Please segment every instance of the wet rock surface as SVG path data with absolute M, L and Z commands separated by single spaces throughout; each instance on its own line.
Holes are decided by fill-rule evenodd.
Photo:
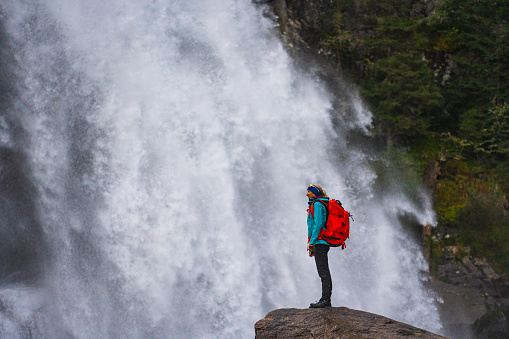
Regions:
M 333 338 L 346 339 L 369 338 L 389 338 L 393 339 L 402 338 L 445 338 L 445 337 L 375 314 L 350 309 L 343 307 L 333 307 L 321 309 L 279 309 L 268 313 L 266 317 L 255 324 L 255 339 L 284 338 Z
M 436 230 L 431 238 L 433 249 L 442 251 L 442 258 L 437 267 L 436 280 L 430 283 L 432 288 L 437 294 L 442 323 L 446 334 L 452 338 L 509 338 L 509 324 L 507 320 L 509 313 L 509 279 L 496 273 L 485 258 L 477 258 L 470 255 L 469 247 L 464 248 L 454 245 L 454 239 L 460 235 L 460 230 L 441 227 Z

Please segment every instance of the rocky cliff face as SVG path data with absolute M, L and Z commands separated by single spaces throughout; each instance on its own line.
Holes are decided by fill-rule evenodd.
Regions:
M 321 30 L 320 17 L 329 11 L 333 8 L 333 0 L 315 0 L 311 1 L 301 0 L 273 0 L 274 11 L 278 18 L 281 33 L 284 40 L 290 48 L 292 53 L 301 55 L 310 52 L 313 54 L 323 54 L 324 50 L 320 45 L 320 38 L 317 32 Z
M 415 337 L 428 339 L 445 338 L 439 335 L 371 313 L 353 310 L 343 307 L 334 307 L 322 309 L 281 309 L 270 312 L 266 317 L 255 324 L 256 339 L 282 338 L 338 338 L 351 339 L 362 338 L 393 339 Z
M 454 338 L 509 338 L 509 325 L 507 319 L 509 312 L 509 282 L 506 276 L 500 276 L 495 272 L 486 259 L 471 256 L 468 247 L 461 248 L 453 243 L 460 234 L 458 230 L 441 227 L 433 230 L 431 234 L 431 247 L 433 252 L 440 252 L 441 259 L 436 268 L 436 278 L 430 282 L 430 288 L 436 291 L 443 302 L 439 306 L 442 323 L 448 334 Z

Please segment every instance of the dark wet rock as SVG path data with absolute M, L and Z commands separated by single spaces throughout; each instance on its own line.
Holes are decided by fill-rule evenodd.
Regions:
M 509 313 L 509 282 L 507 278 L 496 273 L 486 258 L 471 257 L 469 248 L 459 248 L 456 244 L 455 238 L 461 235 L 460 230 L 443 227 L 432 231 L 431 239 L 436 243 L 435 248 L 441 249 L 443 257 L 437 267 L 436 278 L 431 284 L 442 302 L 439 306 L 442 323 L 445 329 L 445 333 L 452 338 L 509 338 L 509 324 L 507 320 Z
M 493 280 L 494 285 L 499 293 L 500 297 L 503 298 L 509 298 L 509 283 L 506 279 L 500 278 Z
M 509 332 L 507 328 L 507 320 L 503 312 L 499 311 L 489 311 L 479 319 L 475 322 L 474 327 L 476 338 L 482 339 L 501 338 L 509 338 Z
M 486 307 L 485 305 L 486 299 L 478 289 L 466 286 L 452 284 L 440 281 L 432 281 L 431 286 L 437 293 L 439 302 L 438 307 L 442 324 L 444 327 L 444 333 L 451 338 L 475 338 L 473 326 L 476 320 L 482 317 L 486 312 Z

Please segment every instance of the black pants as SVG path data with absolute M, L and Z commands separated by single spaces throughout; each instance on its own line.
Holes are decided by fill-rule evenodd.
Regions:
M 328 261 L 328 252 L 331 246 L 322 244 L 317 244 L 315 247 L 314 256 L 319 277 L 320 276 L 322 284 L 322 293 L 321 300 L 330 300 L 332 292 L 332 281 L 329 268 Z

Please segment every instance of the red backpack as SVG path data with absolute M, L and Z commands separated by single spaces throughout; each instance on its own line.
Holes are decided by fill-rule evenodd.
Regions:
M 332 199 L 327 202 L 322 200 L 315 201 L 310 207 L 310 214 L 314 217 L 313 205 L 317 202 L 323 203 L 326 207 L 327 218 L 326 229 L 321 228 L 318 239 L 327 241 L 328 244 L 332 247 L 342 247 L 342 249 L 346 248 L 345 242 L 349 237 L 349 221 L 351 214 L 345 210 L 339 200 Z

